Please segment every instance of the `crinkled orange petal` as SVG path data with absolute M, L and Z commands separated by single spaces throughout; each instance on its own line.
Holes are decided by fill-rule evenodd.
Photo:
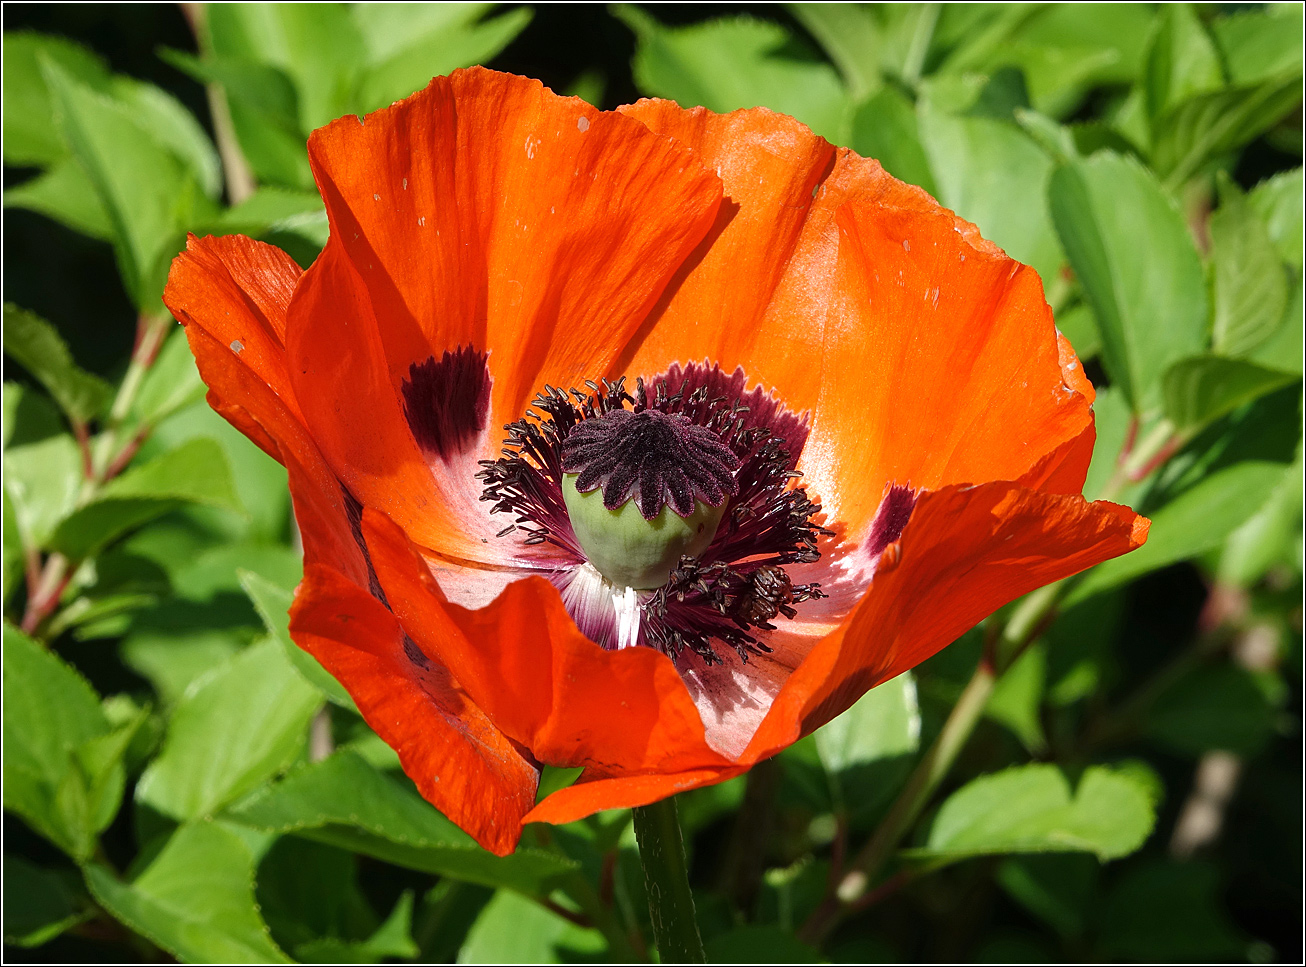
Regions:
M 677 772 L 702 768 L 728 768 L 732 763 L 706 746 L 703 723 L 671 660 L 656 650 L 642 647 L 607 652 L 580 634 L 553 586 L 537 576 L 509 584 L 498 598 L 480 610 L 466 609 L 448 602 L 432 574 L 403 533 L 392 521 L 367 509 L 363 529 L 380 581 L 404 629 L 429 655 L 446 665 L 498 728 L 550 765 L 595 767 L 610 773 Z
M 285 399 L 292 411 L 296 410 L 289 384 L 284 345 L 287 309 L 302 270 L 286 253 L 270 245 L 240 235 L 201 238 L 189 235 L 186 249 L 173 262 L 163 297 L 165 304 L 180 323 L 197 326 L 228 350 L 240 356 L 243 364 Z
M 524 822 L 568 823 L 605 809 L 630 808 L 645 805 L 691 789 L 722 782 L 742 774 L 748 767 L 736 767 L 728 769 L 700 769 L 685 772 L 611 777 L 586 773 L 574 784 L 554 792 L 544 799 L 524 818 Z
M 1126 507 L 1105 502 L 1087 503 L 1081 497 L 1030 490 L 998 481 L 977 486 L 953 485 L 921 496 L 898 543 L 889 547 L 864 598 L 838 629 L 818 643 L 784 685 L 741 760 L 757 761 L 788 745 L 843 711 L 868 689 L 923 662 L 1001 606 L 1026 593 L 1134 549 L 1144 543 L 1149 522 Z
M 728 369 L 741 364 L 752 380 L 774 391 L 792 409 L 814 411 L 812 432 L 800 468 L 831 516 L 856 541 L 870 523 L 888 481 L 935 488 L 951 483 L 1022 478 L 1059 447 L 1067 449 L 1029 483 L 1074 491 L 1073 477 L 1086 466 L 1082 436 L 1091 423 L 1091 391 L 1068 344 L 1056 333 L 1036 275 L 981 238 L 975 227 L 937 205 L 924 191 L 891 178 L 876 162 L 830 146 L 798 123 L 760 108 L 719 116 L 701 109 L 684 111 L 667 101 L 643 101 L 622 110 L 688 145 L 722 177 L 726 198 L 708 247 L 701 248 L 622 358 L 626 370 L 643 374 L 660 371 L 671 360 L 710 359 Z
M 446 669 L 425 659 L 414 660 L 404 649 L 404 635 L 393 615 L 375 598 L 330 567 L 312 565 L 307 570 L 291 612 L 291 628 L 296 640 L 348 689 L 368 723 L 398 754 L 404 769 L 423 796 L 488 849 L 502 856 L 512 851 L 520 838 L 522 817 L 533 807 L 539 769 L 526 760 L 454 683 Z
M 684 148 L 617 113 L 597 111 L 577 98 L 559 98 L 535 80 L 473 68 L 436 79 L 423 91 L 364 120 L 348 116 L 314 132 L 309 141 L 310 158 L 332 222 L 331 245 L 343 245 L 376 312 L 394 388 L 408 375 L 409 365 L 465 343 L 491 352 L 493 427 L 516 418 L 546 382 L 565 387 L 604 373 L 682 262 L 711 226 L 720 202 L 720 181 Z M 333 327 L 319 335 L 328 341 L 344 334 Z

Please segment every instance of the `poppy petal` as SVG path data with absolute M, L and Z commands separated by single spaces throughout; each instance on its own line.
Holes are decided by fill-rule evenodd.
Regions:
M 573 785 L 554 792 L 544 799 L 525 817 L 524 822 L 569 823 L 605 809 L 630 808 L 645 805 L 691 789 L 723 782 L 741 774 L 747 769 L 737 767 L 725 769 L 702 769 L 673 773 L 613 777 L 587 771 Z
M 958 485 L 922 494 L 898 543 L 888 547 L 865 597 L 838 630 L 818 643 L 784 686 L 743 757 L 747 762 L 770 755 L 842 712 L 865 691 L 922 662 L 1003 605 L 1028 592 L 1136 548 L 1144 542 L 1149 522 L 1128 508 L 1105 502 L 1088 503 L 1079 497 L 1031 490 L 999 481 L 974 487 Z
M 537 576 L 509 584 L 498 598 L 482 609 L 472 610 L 450 603 L 400 527 L 369 508 L 364 514 L 364 531 L 379 578 L 404 629 L 431 655 L 447 665 L 472 698 L 505 734 L 529 749 L 540 760 L 554 765 L 589 766 L 622 773 L 683 771 L 700 768 L 724 768 L 731 763 L 705 745 L 703 723 L 671 660 L 651 648 L 606 651 L 582 635 L 564 608 L 556 588 Z
M 291 628 L 296 640 L 348 689 L 369 725 L 398 753 L 404 770 L 424 797 L 488 849 L 501 856 L 513 851 L 520 836 L 522 818 L 534 805 L 539 767 L 524 758 L 457 686 L 447 671 L 412 648 L 394 617 L 383 604 L 332 568 L 315 565 L 308 567 L 291 612 Z
M 224 347 L 241 357 L 242 362 L 295 409 L 286 367 L 284 343 L 287 309 L 302 271 L 288 254 L 270 245 L 240 235 L 201 238 L 189 234 L 186 249 L 174 260 L 163 297 L 166 306 L 182 324 L 198 326 Z
M 343 118 L 312 134 L 309 155 L 330 216 L 332 242 L 344 246 L 380 319 L 391 383 L 396 389 L 412 364 L 464 344 L 491 353 L 493 426 L 515 419 L 546 382 L 566 387 L 603 374 L 676 270 L 713 224 L 721 195 L 720 181 L 680 145 L 617 113 L 597 111 L 579 99 L 558 97 L 534 80 L 474 68 L 433 80 L 427 89 L 365 119 Z

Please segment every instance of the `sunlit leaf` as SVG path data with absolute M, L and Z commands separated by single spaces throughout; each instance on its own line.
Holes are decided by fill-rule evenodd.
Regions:
M 1225 180 L 1221 186 L 1221 205 L 1209 221 L 1214 296 L 1213 317 L 1213 346 L 1216 352 L 1243 357 L 1268 339 L 1282 323 L 1288 297 L 1288 278 L 1265 224 L 1238 188 Z
M 1083 286 L 1101 330 L 1103 358 L 1109 373 L 1137 412 L 1160 404 L 1162 374 L 1177 360 L 1203 350 L 1206 335 L 1207 307 L 1202 267 L 1180 212 L 1149 172 L 1135 161 L 1107 151 L 1060 167 L 1052 176 L 1049 192 L 1052 217 L 1069 261 Z
M 633 66 L 636 84 L 649 95 L 670 98 L 686 108 L 701 105 L 719 113 L 761 105 L 794 117 L 831 142 L 844 143 L 852 103 L 833 68 L 802 49 L 780 24 L 743 17 L 717 19 L 685 27 L 665 27 L 638 7 L 618 5 L 613 12 L 635 32 L 639 42 Z
M 70 75 L 94 89 L 107 90 L 111 75 L 100 56 L 81 45 L 62 37 L 19 31 L 7 32 L 3 36 L 3 80 L 4 102 L 3 122 L 4 162 L 10 165 L 51 165 L 67 157 L 68 150 L 57 128 L 51 124 L 52 108 L 51 96 L 41 72 L 41 59 L 55 63 Z
M 1209 354 L 1182 359 L 1168 369 L 1163 379 L 1164 406 L 1167 417 L 1182 431 L 1200 428 L 1250 401 L 1298 380 L 1298 375 L 1271 369 L 1247 361 Z
M 24 366 L 46 389 L 74 422 L 86 423 L 102 411 L 113 393 L 112 388 L 100 378 L 80 368 L 74 361 L 65 342 L 51 324 L 34 313 L 7 302 L 4 306 L 3 342 L 5 353 Z
M 102 241 L 113 241 L 114 229 L 94 187 L 79 164 L 71 159 L 66 158 L 56 162 L 45 172 L 20 184 L 4 190 L 4 207 L 27 209 L 46 216 L 76 231 Z
M 163 813 L 184 820 L 207 816 L 289 766 L 304 744 L 308 723 L 322 700 L 317 691 L 302 680 L 287 661 L 279 644 L 271 640 L 251 646 L 191 686 L 172 713 L 163 750 L 147 769 L 137 786 L 137 798 Z
M 242 802 L 229 812 L 232 819 L 255 828 L 278 832 L 287 832 L 362 853 L 400 866 L 491 886 L 504 886 L 529 895 L 545 895 L 575 866 L 560 856 L 521 847 L 509 857 L 499 858 L 477 846 L 472 839 L 412 791 L 369 765 L 351 751 L 341 751 L 323 761 L 300 768 L 279 783 Z
M 1138 849 L 1150 833 L 1156 817 L 1150 793 L 1129 773 L 1094 765 L 1085 770 L 1074 792 L 1063 773 L 1055 765 L 1033 764 L 1014 767 L 973 780 L 946 800 L 932 824 L 926 847 L 905 851 L 913 861 L 953 860 L 978 855 L 1000 853 L 1076 851 L 1095 853 L 1102 861 L 1122 857 Z
M 86 882 L 98 903 L 123 923 L 185 962 L 212 963 L 291 963 L 273 942 L 254 902 L 254 855 L 240 836 L 211 822 L 201 822 L 180 827 L 142 874 L 130 883 L 123 882 L 105 867 L 95 862 L 85 867 Z

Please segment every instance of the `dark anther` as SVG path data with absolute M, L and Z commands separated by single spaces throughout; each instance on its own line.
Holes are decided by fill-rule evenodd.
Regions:
M 603 487 L 603 505 L 611 511 L 623 505 L 634 491 L 642 517 L 651 520 L 668 504 L 683 518 L 692 514 L 697 500 L 716 507 L 739 491 L 734 475 L 741 461 L 712 428 L 693 423 L 688 416 L 649 409 L 638 412 L 617 409 L 578 424 L 567 437 L 562 450 L 562 470 L 579 474 L 575 489 L 584 493 Z

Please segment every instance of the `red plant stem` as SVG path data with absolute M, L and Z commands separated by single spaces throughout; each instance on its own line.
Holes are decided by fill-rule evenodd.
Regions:
M 37 583 L 36 593 L 29 597 L 20 629 L 30 636 L 53 611 L 72 578 L 72 573 L 67 560 L 63 555 L 55 553 L 49 557 Z
M 1128 475 L 1130 481 L 1136 483 L 1145 479 L 1167 462 L 1182 445 L 1183 439 L 1178 433 L 1171 437 L 1151 459 Z
M 148 435 L 148 430 L 141 430 L 133 437 L 113 459 L 100 478 L 100 482 L 106 482 L 114 478 L 126 468 L 139 450 Z
M 1124 465 L 1132 453 L 1137 440 L 1140 426 L 1139 417 L 1135 414 L 1130 418 L 1124 441 L 1117 457 L 1117 465 Z
M 83 479 L 90 480 L 94 478 L 94 462 L 90 447 L 89 435 L 85 422 L 76 419 L 73 423 L 73 429 L 82 459 Z

